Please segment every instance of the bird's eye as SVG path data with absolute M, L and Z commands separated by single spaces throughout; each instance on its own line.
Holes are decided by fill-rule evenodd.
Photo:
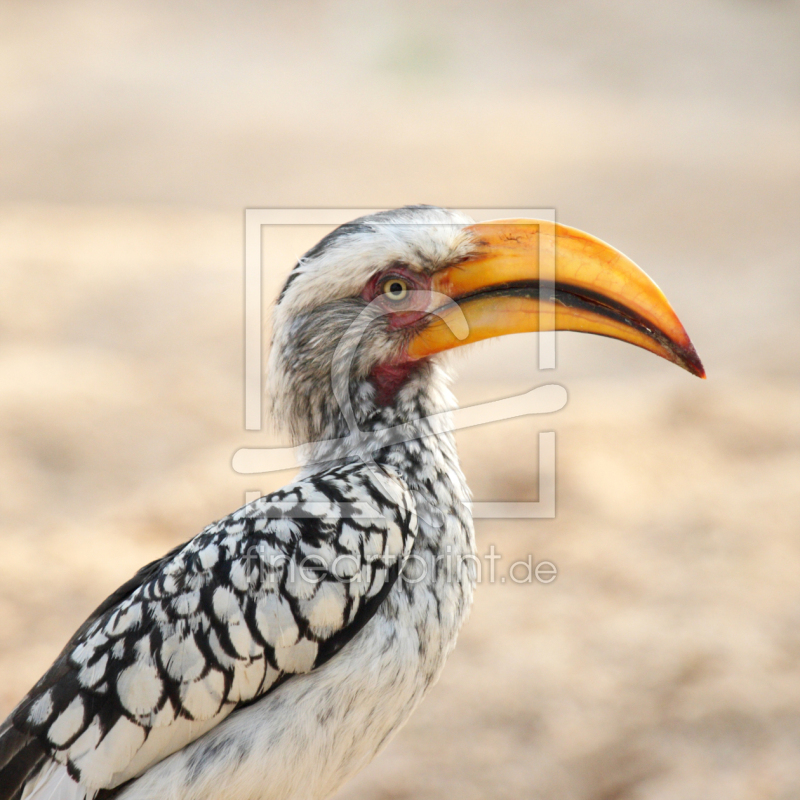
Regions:
M 401 302 L 407 298 L 409 290 L 409 284 L 405 279 L 398 277 L 390 277 L 382 283 L 381 289 L 386 298 L 392 302 Z

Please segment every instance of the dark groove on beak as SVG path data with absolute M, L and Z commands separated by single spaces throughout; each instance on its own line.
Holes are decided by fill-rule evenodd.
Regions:
M 691 342 L 687 348 L 673 341 L 646 319 L 623 304 L 603 295 L 584 288 L 557 282 L 546 286 L 542 293 L 539 280 L 529 280 L 517 282 L 501 284 L 472 292 L 453 298 L 453 302 L 460 304 L 472 299 L 498 297 L 522 297 L 534 300 L 542 300 L 555 304 L 593 312 L 638 330 L 658 343 L 674 356 L 677 363 L 692 374 L 704 378 L 706 372 Z

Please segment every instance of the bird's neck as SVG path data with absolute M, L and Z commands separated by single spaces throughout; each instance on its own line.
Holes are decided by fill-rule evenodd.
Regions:
M 418 528 L 414 544 L 415 565 L 423 571 L 405 585 L 408 591 L 401 596 L 393 595 L 387 600 L 387 614 L 400 614 L 403 607 L 418 626 L 420 641 L 427 640 L 430 627 L 429 610 L 434 604 L 438 610 L 442 649 L 432 647 L 424 669 L 431 681 L 443 663 L 443 655 L 454 643 L 456 634 L 469 609 L 475 581 L 475 543 L 469 491 L 459 463 L 452 428 L 451 411 L 457 406 L 445 375 L 435 365 L 427 371 L 410 376 L 396 393 L 391 404 L 383 405 L 376 386 L 370 381 L 353 387 L 352 405 L 356 412 L 357 430 L 353 430 L 342 413 L 331 421 L 327 440 L 308 446 L 304 473 L 309 474 L 331 466 L 331 462 L 360 461 L 377 476 L 383 470 L 394 473 L 407 487 L 413 496 Z
M 350 402 L 329 404 L 324 413 L 316 416 L 321 422 L 320 435 L 302 448 L 305 475 L 320 471 L 335 462 L 358 460 L 394 467 L 411 486 L 419 485 L 428 493 L 435 493 L 436 480 L 452 479 L 458 484 L 457 491 L 466 491 L 458 462 L 452 430 L 451 412 L 457 406 L 446 375 L 437 365 L 432 364 L 405 377 L 399 387 L 395 387 L 390 402 L 386 403 L 385 388 L 372 377 L 351 385 Z

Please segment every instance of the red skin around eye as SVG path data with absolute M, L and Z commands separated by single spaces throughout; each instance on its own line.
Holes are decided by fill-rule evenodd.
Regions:
M 387 270 L 373 277 L 362 293 L 362 298 L 369 302 L 381 297 L 383 283 L 390 277 L 401 277 L 406 281 L 410 292 L 419 291 L 427 291 L 430 287 L 430 278 L 403 267 L 398 266 Z M 388 312 L 386 316 L 388 327 L 396 329 L 407 327 L 414 324 L 426 315 L 426 311 L 417 307 L 421 299 L 412 294 L 407 304 L 379 300 L 380 305 Z
M 430 278 L 402 267 L 396 267 L 385 271 L 373 278 L 362 293 L 362 298 L 370 303 L 377 298 L 382 307 L 387 311 L 386 320 L 388 327 L 398 329 L 412 326 L 426 315 L 426 311 L 418 307 L 425 297 L 411 295 L 406 305 L 380 299 L 383 284 L 389 277 L 402 277 L 406 282 L 410 292 L 428 291 L 430 287 Z M 412 372 L 419 367 L 419 362 L 401 357 L 397 361 L 376 366 L 373 370 L 371 376 L 377 390 L 377 401 L 382 405 L 388 405 L 392 403 L 396 394 Z

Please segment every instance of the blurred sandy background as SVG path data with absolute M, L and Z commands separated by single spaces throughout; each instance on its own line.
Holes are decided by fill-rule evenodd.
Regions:
M 457 207 L 555 207 L 560 221 L 591 231 L 627 253 L 658 279 L 692 335 L 710 376 L 705 384 L 658 359 L 615 342 L 562 334 L 555 380 L 569 388 L 570 404 L 560 414 L 467 431 L 459 440 L 468 476 L 478 500 L 535 498 L 537 430 L 556 429 L 558 437 L 558 519 L 478 525 L 482 553 L 493 543 L 507 563 L 530 554 L 557 563 L 560 577 L 550 586 L 485 585 L 441 682 L 387 751 L 339 794 L 341 798 L 565 798 L 569 800 L 800 798 L 800 323 L 800 5 L 779 0 L 687 0 L 657 5 L 628 0 L 531 3 L 199 3 L 3 2 L 0 7 L 0 716 L 11 709 L 90 610 L 138 567 L 243 503 L 244 491 L 280 486 L 291 474 L 244 478 L 229 468 L 234 449 L 270 440 L 243 430 L 243 209 L 250 206 L 379 207 L 425 202 Z M 456 390 L 465 403 L 535 386 L 534 339 L 520 337 L 479 347 L 464 360 Z M 276 231 L 264 293 L 270 297 L 295 258 L 325 231 Z

